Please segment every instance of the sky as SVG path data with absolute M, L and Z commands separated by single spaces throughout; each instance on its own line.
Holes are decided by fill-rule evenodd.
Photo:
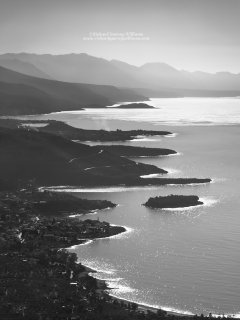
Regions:
M 148 62 L 165 62 L 177 68 L 192 71 L 198 70 L 207 72 L 228 71 L 236 73 L 240 73 L 240 0 L 86 0 L 0 0 L 0 53 L 15 52 L 48 53 L 54 54 L 77 53 L 85 53 L 110 60 L 115 59 L 136 65 L 141 65 Z

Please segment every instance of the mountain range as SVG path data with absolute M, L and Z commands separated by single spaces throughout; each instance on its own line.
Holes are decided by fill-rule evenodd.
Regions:
M 145 101 L 152 97 L 229 97 L 240 96 L 240 74 L 235 74 L 224 72 L 213 74 L 201 72 L 189 72 L 176 69 L 164 63 L 148 63 L 139 67 L 115 60 L 108 60 L 91 56 L 84 53 L 78 54 L 53 55 L 47 54 L 42 55 L 25 53 L 8 53 L 0 55 L 0 115 L 38 114 L 68 110 L 79 110 L 83 108 L 108 106 L 120 102 Z
M 43 54 L 42 55 L 26 53 L 8 53 L 0 55 L 0 65 L 9 69 L 37 77 L 67 82 L 80 83 L 84 83 L 100 85 L 110 85 L 122 88 L 130 88 L 143 95 L 154 97 L 196 96 L 238 96 L 240 93 L 240 74 L 234 74 L 227 72 L 220 72 L 213 74 L 198 71 L 192 72 L 177 69 L 165 63 L 147 63 L 139 67 L 117 60 L 108 60 L 88 55 L 84 53 L 59 55 Z
M 43 73 L 39 73 L 39 77 L 36 77 L 37 68 L 33 68 L 27 67 L 25 70 L 26 74 L 30 69 L 35 72 L 35 76 L 32 76 L 1 67 L 0 68 L 0 115 L 39 114 L 67 110 L 78 110 L 85 107 L 99 107 L 109 105 L 123 101 L 136 101 L 147 100 L 147 97 L 132 90 L 118 88 L 114 86 L 79 83 L 72 83 L 48 79 L 42 78 Z M 22 64 L 23 67 L 30 64 Z M 13 65 L 16 66 L 15 60 Z

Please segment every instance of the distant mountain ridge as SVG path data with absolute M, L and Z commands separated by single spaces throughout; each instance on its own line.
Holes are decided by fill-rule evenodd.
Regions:
M 52 78 L 46 73 L 37 68 L 36 66 L 30 63 L 22 61 L 17 59 L 11 58 L 10 59 L 6 58 L 2 58 L 0 64 L 1 66 L 14 71 L 28 75 L 41 78 L 50 79 Z
M 7 53 L 0 56 L 0 65 L 3 65 L 4 61 L 8 60 L 8 68 L 16 69 L 16 61 L 28 64 L 32 66 L 31 70 L 34 68 L 40 71 L 38 77 L 42 77 L 42 74 L 46 74 L 51 78 L 61 81 L 105 85 L 110 85 L 128 88 L 138 88 L 137 91 L 141 93 L 141 89 L 153 91 L 153 95 L 166 96 L 179 96 L 204 95 L 217 96 L 226 95 L 230 96 L 239 95 L 240 91 L 240 74 L 234 74 L 227 72 L 220 72 L 213 74 L 198 71 L 194 72 L 179 70 L 165 63 L 147 63 L 139 67 L 117 60 L 108 60 L 91 56 L 85 53 L 75 54 L 56 55 L 44 54 L 43 55 L 24 53 Z M 26 73 L 31 71 L 25 70 Z
M 67 110 L 77 110 L 89 106 L 102 106 L 111 105 L 118 102 L 125 101 L 138 101 L 147 100 L 147 97 L 132 90 L 122 89 L 112 86 L 102 85 L 83 84 L 65 82 L 34 77 L 30 76 L 1 67 L 0 68 L 0 115 L 39 114 Z

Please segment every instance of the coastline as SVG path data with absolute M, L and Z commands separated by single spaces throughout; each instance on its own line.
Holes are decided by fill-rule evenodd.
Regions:
M 108 286 L 107 281 L 104 279 L 100 279 L 94 276 L 94 274 L 98 275 L 96 274 L 101 271 L 93 267 L 83 263 L 82 265 L 83 265 L 86 271 L 86 274 L 96 279 L 97 284 L 98 288 L 98 293 L 103 296 L 105 295 L 109 297 L 114 300 L 116 300 L 120 303 L 122 304 L 123 303 L 127 305 L 129 303 L 133 303 L 137 305 L 137 310 L 146 313 L 149 311 L 156 313 L 159 311 L 166 312 L 166 315 L 173 316 L 188 317 L 192 317 L 195 315 L 194 314 L 187 311 L 185 312 L 183 311 L 181 312 L 166 310 L 163 308 L 152 306 L 143 303 L 135 302 L 137 301 L 121 298 L 116 296 L 110 292 L 112 288 Z M 114 226 L 121 227 L 125 228 L 125 231 L 118 233 L 114 235 L 104 237 L 89 239 L 82 239 L 80 240 L 85 240 L 87 241 L 70 247 L 66 249 L 68 250 L 75 250 L 77 247 L 87 245 L 97 240 L 101 240 L 113 238 L 117 239 L 116 238 L 123 235 L 127 233 L 130 233 L 134 231 L 131 227 L 115 225 L 116 224 L 110 224 L 110 226 Z M 169 309 L 171 308 L 166 308 Z
M 189 318 L 194 316 L 194 314 L 187 311 L 185 313 L 184 311 L 180 312 L 167 310 L 171 308 L 167 308 L 165 309 L 163 308 L 146 304 L 127 299 L 121 298 L 111 293 L 112 288 L 107 285 L 106 280 L 102 279 L 99 279 L 93 275 L 97 274 L 99 271 L 93 267 L 90 267 L 84 264 L 83 265 L 86 270 L 87 274 L 96 279 L 98 288 L 98 293 L 103 296 L 106 295 L 112 299 L 112 300 L 116 300 L 120 303 L 122 304 L 123 303 L 127 305 L 129 303 L 133 303 L 137 305 L 137 310 L 146 313 L 148 313 L 148 311 L 156 313 L 159 311 L 165 312 L 167 316 L 185 317 L 189 317 Z
M 107 280 L 103 279 L 99 279 L 93 275 L 101 271 L 91 266 L 91 267 L 86 264 L 82 264 L 86 270 L 86 274 L 92 277 L 96 280 L 98 289 L 95 291 L 103 297 L 106 296 L 114 301 L 118 301 L 119 304 L 126 306 L 130 303 L 137 305 L 137 311 L 145 313 L 152 312 L 156 314 L 159 311 L 164 313 L 164 316 L 170 316 L 178 318 L 179 317 L 183 317 L 192 318 L 196 316 L 201 318 L 201 314 L 195 314 L 190 311 L 174 311 L 174 308 L 169 307 L 163 308 L 165 307 L 160 307 L 148 305 L 147 303 L 143 303 L 128 299 L 118 297 L 110 292 L 112 288 L 107 285 Z M 115 238 L 120 235 L 120 236 L 126 233 L 132 232 L 133 230 L 132 228 L 123 226 L 128 230 L 112 236 L 100 238 L 95 238 L 87 241 L 84 243 L 73 246 L 66 250 L 73 249 L 79 246 L 86 245 L 90 243 L 95 240 L 100 240 L 112 238 Z M 239 319 L 238 315 L 233 314 L 225 315 L 217 314 L 213 314 L 212 317 L 215 318 L 222 318 L 226 317 L 230 318 Z M 210 318 L 207 314 L 204 318 Z M 115 226 L 114 224 L 110 226 Z
M 131 228 L 126 226 L 122 226 L 113 224 L 108 224 L 112 227 L 114 227 L 123 228 L 124 230 L 108 236 L 102 237 L 90 238 L 86 238 L 80 239 L 78 240 L 85 241 L 85 242 L 74 245 L 68 248 L 65 248 L 68 250 L 78 248 L 76 247 L 86 245 L 92 242 L 97 240 L 101 240 L 115 238 L 115 239 L 120 237 L 125 234 L 128 233 L 132 232 L 134 230 Z M 92 269 L 91 268 L 86 266 L 86 268 Z M 97 272 L 97 271 L 98 270 L 94 271 Z
M 159 311 L 167 312 L 166 313 L 167 316 L 188 317 L 192 317 L 195 315 L 193 314 L 192 314 L 181 312 L 165 310 L 166 309 L 152 306 L 142 303 L 140 303 L 133 301 L 117 297 L 117 296 L 112 295 L 109 293 L 108 293 L 109 295 L 120 302 L 130 303 L 134 303 L 137 304 L 139 312 L 140 311 L 144 311 L 142 312 L 146 313 L 149 311 L 156 313 Z M 110 289 L 112 288 L 108 289 L 106 290 L 112 290 Z M 98 281 L 102 281 L 104 280 L 100 280 Z

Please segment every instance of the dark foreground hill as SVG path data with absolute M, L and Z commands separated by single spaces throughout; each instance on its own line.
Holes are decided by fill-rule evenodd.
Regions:
M 59 105 L 60 101 L 52 96 L 38 89 L 28 85 L 15 83 L 10 83 L 0 82 L 0 115 L 8 115 L 31 114 L 47 113 L 50 111 L 59 111 Z
M 210 179 L 203 179 L 189 178 L 183 179 L 155 178 L 141 178 L 139 176 L 157 173 L 163 174 L 168 172 L 155 166 L 147 164 L 138 163 L 112 153 L 98 147 L 92 147 L 79 143 L 73 142 L 62 137 L 29 129 L 11 129 L 0 127 L 0 148 L 1 152 L 0 163 L 0 176 L 2 185 L 17 186 L 25 185 L 27 181 L 32 180 L 39 186 L 65 185 L 80 186 L 107 186 L 122 185 L 135 186 L 154 185 L 200 183 L 210 182 Z
M 48 133 L 60 136 L 67 139 L 75 141 L 125 141 L 134 139 L 140 136 L 166 136 L 172 133 L 168 131 L 162 131 L 144 130 L 140 129 L 123 131 L 118 129 L 113 131 L 101 130 L 92 130 L 84 129 L 73 127 L 62 121 L 50 120 L 45 121 L 43 120 L 20 120 L 5 118 L 0 118 L 0 127 L 11 129 L 16 129 L 20 127 L 24 128 L 31 128 L 31 125 L 33 125 L 32 130 Z M 43 125 L 42 127 L 39 125 Z
M 40 131 L 58 135 L 66 138 L 71 140 L 88 141 L 122 141 L 131 140 L 138 137 L 142 135 L 149 136 L 156 136 L 160 135 L 163 136 L 172 134 L 168 131 L 138 130 L 132 130 L 124 131 L 119 129 L 114 131 L 98 130 L 90 130 L 78 128 L 73 127 L 63 122 L 59 121 L 52 120 L 47 122 L 48 124 L 44 127 L 37 129 Z M 0 124 L 2 125 L 3 122 L 1 119 Z M 3 121 L 6 122 L 9 124 L 9 121 Z
M 0 115 L 36 114 L 67 110 L 78 110 L 89 105 L 97 105 L 104 106 L 113 104 L 122 101 L 136 101 L 149 99 L 144 96 L 136 93 L 132 90 L 121 89 L 113 86 L 108 86 L 94 85 L 82 83 L 70 83 L 46 79 L 34 77 L 16 72 L 2 67 L 0 67 Z
M 151 165 L 139 164 L 129 160 L 99 149 L 82 144 L 73 142 L 64 138 L 46 133 L 41 133 L 26 129 L 13 129 L 0 128 L 0 148 L 1 152 L 0 163 L 0 174 L 2 181 L 6 181 L 13 184 L 20 184 L 32 179 L 34 179 L 37 185 L 112 185 L 133 180 L 143 174 L 158 173 L 166 173 L 166 171 Z
M 178 153 L 175 151 L 170 149 L 160 148 L 136 147 L 138 146 L 115 145 L 104 145 L 102 146 L 96 146 L 100 149 L 102 149 L 108 151 L 112 153 L 120 156 L 133 157 L 147 157 L 164 156 Z

